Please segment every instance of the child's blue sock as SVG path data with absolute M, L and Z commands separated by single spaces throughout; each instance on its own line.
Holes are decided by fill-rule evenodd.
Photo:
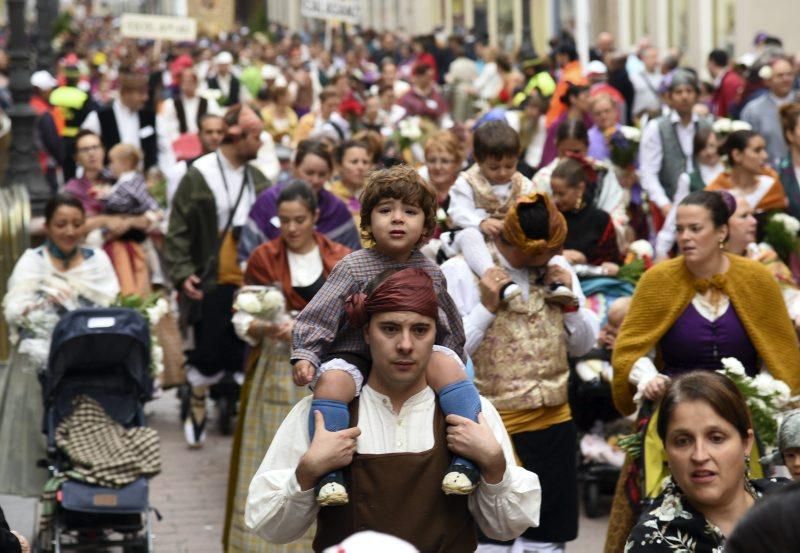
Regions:
M 445 415 L 455 414 L 477 422 L 477 417 L 481 410 L 481 405 L 479 393 L 473 383 L 468 378 L 442 387 L 439 391 L 439 399 L 441 408 Z M 477 467 L 469 460 L 457 456 L 452 463 L 462 465 L 477 470 Z
M 350 419 L 348 405 L 342 401 L 321 399 L 313 399 L 308 421 L 309 427 L 309 438 L 313 439 L 315 432 L 315 411 L 320 411 L 323 416 L 326 430 L 333 432 L 339 431 L 349 427 Z

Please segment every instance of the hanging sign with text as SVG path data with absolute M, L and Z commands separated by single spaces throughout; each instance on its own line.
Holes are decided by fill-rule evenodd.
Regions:
M 126 13 L 121 16 L 120 29 L 122 36 L 133 38 L 180 41 L 194 41 L 197 37 L 197 23 L 195 19 L 187 17 L 148 15 Z
M 361 0 L 301 0 L 301 15 L 305 17 L 325 19 L 333 19 L 347 23 L 356 24 L 361 21 Z

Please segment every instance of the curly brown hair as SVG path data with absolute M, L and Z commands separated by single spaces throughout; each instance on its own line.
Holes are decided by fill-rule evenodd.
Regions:
M 365 188 L 360 197 L 361 206 L 360 213 L 360 231 L 362 240 L 368 243 L 375 243 L 371 228 L 371 215 L 374 208 L 382 201 L 388 198 L 400 200 L 406 204 L 415 206 L 423 211 L 425 218 L 423 230 L 419 243 L 423 242 L 432 235 L 437 223 L 436 216 L 438 205 L 436 193 L 432 186 L 423 179 L 414 168 L 408 165 L 402 164 L 390 168 L 374 171 L 369 174 Z

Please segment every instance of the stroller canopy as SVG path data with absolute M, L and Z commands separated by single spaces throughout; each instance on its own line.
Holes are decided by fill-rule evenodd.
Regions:
M 43 379 L 44 400 L 47 406 L 51 405 L 67 381 L 73 386 L 85 383 L 90 389 L 93 384 L 100 390 L 100 397 L 105 384 L 109 387 L 124 387 L 125 391 L 136 399 L 145 399 L 152 391 L 152 380 L 150 373 L 150 333 L 148 322 L 135 310 L 122 308 L 86 308 L 66 313 L 58 323 L 53 333 L 47 370 Z

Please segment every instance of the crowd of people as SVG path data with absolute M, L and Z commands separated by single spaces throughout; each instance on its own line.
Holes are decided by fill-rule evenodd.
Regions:
M 73 21 L 56 37 L 61 54 L 55 72 L 37 71 L 31 79 L 39 161 L 53 193 L 44 217 L 43 243 L 22 255 L 10 279 L 2 311 L 12 331 L 13 357 L 0 372 L 0 444 L 15 444 L 0 462 L 0 494 L 39 496 L 47 474 L 36 465 L 44 454 L 37 375 L 46 362 L 50 335 L 61 314 L 78 307 L 115 305 L 121 297 L 164 297 L 171 308 L 157 335 L 165 367 L 158 384 L 183 390 L 182 426 L 190 448 L 203 447 L 212 402 L 233 385 L 238 400 L 223 540 L 225 552 L 325 550 L 363 529 L 376 530 L 405 540 L 421 551 L 559 552 L 578 536 L 580 435 L 586 407 L 574 401 L 576 381 L 593 381 L 607 390 L 607 410 L 628 418 L 642 451 L 627 448 L 614 498 L 605 551 L 716 551 L 773 551 L 794 525 L 770 514 L 797 504 L 798 490 L 776 474 L 800 479 L 800 422 L 787 396 L 800 391 L 800 57 L 785 51 L 779 38 L 759 33 L 751 51 L 733 59 L 725 50 L 710 51 L 705 69 L 686 66 L 679 51 L 662 52 L 643 38 L 632 53 L 617 48 L 611 34 L 602 32 L 584 65 L 568 32 L 552 40 L 550 53 L 508 55 L 474 34 L 416 36 L 354 28 L 325 35 L 245 28 L 189 43 L 165 44 L 121 38 L 111 17 Z M 766 386 L 786 400 L 763 417 L 747 394 Z M 773 444 L 763 439 L 777 416 L 783 420 Z M 579 369 L 587 359 L 603 361 L 589 378 Z M 744 393 L 730 373 L 753 384 Z

